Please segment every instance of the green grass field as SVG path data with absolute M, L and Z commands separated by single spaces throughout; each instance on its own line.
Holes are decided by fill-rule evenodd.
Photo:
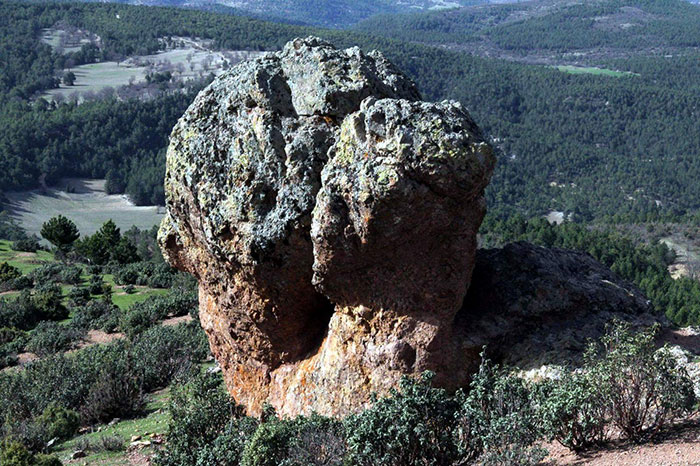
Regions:
M 611 70 L 602 68 L 592 67 L 583 67 L 568 65 L 562 65 L 554 67 L 560 71 L 572 74 L 585 74 L 600 75 L 614 77 L 623 77 L 636 75 L 634 73 Z
M 24 274 L 25 274 L 39 267 L 40 266 L 54 261 L 53 255 L 49 252 L 45 251 L 38 251 L 37 253 L 19 252 L 11 249 L 11 241 L 4 240 L 0 240 L 0 263 L 7 262 L 11 265 L 17 268 Z
M 43 223 L 52 217 L 61 214 L 75 222 L 82 236 L 91 235 L 105 222 L 111 218 L 123 232 L 134 225 L 142 229 L 149 229 L 158 224 L 163 216 L 163 209 L 155 206 L 135 206 L 123 195 L 107 195 L 104 190 L 104 180 L 84 180 L 70 179 L 59 185 L 44 192 L 39 190 L 6 193 L 9 202 L 5 206 L 9 211 L 11 217 L 30 234 L 39 235 Z M 75 192 L 68 193 L 64 189 L 71 184 Z

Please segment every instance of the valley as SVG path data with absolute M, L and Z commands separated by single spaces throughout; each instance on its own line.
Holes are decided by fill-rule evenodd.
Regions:
M 63 179 L 54 187 L 23 192 L 5 192 L 6 200 L 5 207 L 11 216 L 27 233 L 39 235 L 42 225 L 47 219 L 60 214 L 73 219 L 81 232 L 88 234 L 94 234 L 104 222 L 111 219 L 124 231 L 133 226 L 147 230 L 158 224 L 164 215 L 163 209 L 156 206 L 136 206 L 123 195 L 110 195 L 105 192 L 105 180 L 75 179 Z

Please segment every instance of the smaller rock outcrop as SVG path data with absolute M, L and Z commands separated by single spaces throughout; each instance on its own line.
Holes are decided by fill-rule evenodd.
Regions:
M 478 250 L 471 286 L 455 322 L 467 351 L 486 345 L 490 356 L 526 369 L 547 364 L 576 363 L 581 357 L 590 339 L 596 340 L 605 333 L 606 324 L 616 319 L 646 325 L 666 321 L 654 312 L 650 302 L 636 286 L 623 280 L 588 254 L 561 249 L 540 247 L 524 242 L 515 242 L 498 249 Z

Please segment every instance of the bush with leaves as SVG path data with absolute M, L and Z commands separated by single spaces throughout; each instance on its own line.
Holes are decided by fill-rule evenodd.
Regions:
M 103 290 L 103 286 L 105 285 L 104 278 L 102 275 L 95 274 L 90 277 L 88 285 L 88 289 L 91 295 L 98 295 L 102 294 Z
M 41 415 L 37 418 L 37 422 L 45 427 L 49 438 L 52 439 L 56 438 L 60 440 L 65 440 L 70 438 L 77 432 L 80 425 L 80 417 L 78 413 L 72 410 L 67 409 L 57 404 L 51 404 L 45 408 Z
M 0 298 L 0 327 L 20 329 L 21 330 L 28 330 L 34 327 L 38 322 L 44 318 L 41 312 L 34 304 L 32 300 L 32 295 L 30 290 L 23 290 L 16 299 L 4 299 Z
M 196 321 L 167 328 L 159 327 L 144 333 L 133 341 L 119 340 L 109 344 L 91 346 L 67 355 L 62 353 L 40 359 L 25 367 L 22 371 L 0 372 L 0 422 L 4 422 L 6 426 L 14 426 L 30 422 L 53 403 L 82 413 L 85 420 L 109 420 L 113 417 L 124 417 L 140 410 L 140 394 L 167 386 L 175 376 L 187 371 L 195 363 L 203 360 L 209 352 L 206 337 Z
M 28 275 L 36 284 L 46 284 L 52 282 L 56 282 L 68 284 L 78 284 L 82 282 L 82 271 L 79 267 L 67 265 L 59 263 L 49 263 L 41 266 L 33 270 Z
M 24 350 L 25 345 L 29 338 L 28 334 L 23 331 L 11 328 L 0 328 L 0 369 L 2 368 L 16 365 L 18 361 L 17 355 Z
M 0 441 L 0 465 L 5 466 L 62 466 L 61 462 L 57 457 L 41 454 L 34 454 L 27 449 L 21 442 L 6 440 Z
M 18 278 L 22 275 L 21 271 L 17 268 L 11 265 L 7 262 L 2 262 L 4 263 L 0 263 L 0 284 L 12 281 Z
M 607 401 L 606 387 L 600 384 L 600 374 L 594 370 L 582 370 L 571 372 L 565 372 L 560 379 L 542 383 L 541 408 L 544 430 L 550 438 L 556 440 L 564 446 L 574 451 L 580 451 L 603 444 L 607 441 L 609 434 L 609 412 Z
M 241 466 L 342 466 L 347 450 L 343 423 L 337 420 L 315 414 L 308 416 L 298 416 L 293 419 L 279 419 L 271 409 L 264 416 L 264 421 L 258 427 L 246 445 L 242 455 Z
M 76 347 L 77 343 L 85 336 L 85 332 L 73 326 L 65 325 L 50 321 L 42 321 L 37 326 L 32 333 L 30 338 L 26 345 L 27 350 L 39 356 L 43 357 L 61 352 L 67 351 Z
M 197 298 L 196 294 L 188 293 L 182 293 L 175 291 L 163 296 L 152 296 L 141 302 L 133 304 L 127 311 L 124 311 L 120 325 L 121 331 L 132 337 L 144 331 L 170 316 L 183 316 L 188 314 L 192 308 L 197 308 Z
M 353 464 L 362 465 L 392 466 L 399 465 L 450 464 L 458 458 L 457 446 L 453 440 L 452 433 L 455 426 L 455 413 L 458 407 L 454 399 L 448 396 L 444 390 L 431 388 L 432 373 L 425 373 L 418 381 L 405 377 L 401 379 L 399 390 L 392 389 L 389 397 L 373 400 L 372 406 L 359 414 L 347 418 L 346 422 L 349 457 Z
M 75 286 L 69 289 L 68 294 L 69 305 L 74 308 L 86 305 L 91 299 L 91 295 L 89 289 L 85 287 L 81 286 Z
M 109 365 L 103 368 L 96 381 L 91 387 L 83 403 L 80 407 L 80 413 L 82 421 L 89 424 L 100 422 L 106 422 L 117 417 L 131 417 L 142 412 L 145 406 L 145 401 L 143 381 L 135 375 L 131 366 L 131 358 L 127 357 L 121 360 L 109 361 Z
M 467 461 L 478 457 L 481 464 L 492 465 L 533 465 L 539 463 L 548 453 L 535 443 L 541 438 L 537 408 L 537 399 L 533 391 L 524 380 L 511 374 L 505 369 L 493 364 L 483 359 L 479 369 L 472 379 L 468 393 L 458 392 L 456 397 L 460 406 L 455 415 L 457 424 L 455 439 L 462 459 Z
M 198 322 L 189 322 L 174 326 L 165 327 L 161 326 L 154 327 L 137 336 L 132 343 L 132 352 L 134 356 L 134 371 L 149 390 L 164 388 L 173 380 L 189 372 L 194 367 L 196 362 L 204 360 L 210 355 L 210 349 L 207 339 Z
M 658 330 L 658 326 L 634 333 L 628 323 L 617 322 L 610 326 L 599 346 L 592 345 L 586 355 L 586 366 L 598 374 L 597 383 L 604 387 L 611 421 L 622 433 L 628 439 L 639 442 L 655 435 L 666 425 L 691 413 L 696 401 L 692 380 L 666 348 L 657 351 L 655 340 Z
M 154 288 L 170 288 L 178 274 L 176 270 L 164 263 L 158 264 L 151 262 L 136 262 L 119 268 L 114 274 L 114 279 L 117 284 L 122 285 L 131 285 L 148 286 Z
M 14 241 L 11 246 L 12 250 L 16 251 L 25 252 L 29 252 L 34 253 L 41 249 L 39 238 L 33 235 Z
M 100 299 L 98 300 L 92 300 L 81 306 L 74 309 L 74 315 L 70 325 L 75 327 L 87 330 L 97 329 L 102 330 L 108 333 L 112 333 L 118 329 L 122 314 L 121 308 L 105 300 Z
M 59 285 L 50 283 L 36 287 L 32 296 L 32 303 L 44 320 L 61 320 L 66 319 L 69 315 L 69 311 L 63 304 L 62 288 Z
M 172 396 L 169 408 L 171 418 L 166 449 L 158 454 L 154 460 L 155 466 L 205 465 L 238 466 L 245 444 L 256 429 L 257 423 L 254 419 L 245 417 L 241 408 L 237 406 L 222 386 L 221 376 L 217 374 L 200 373 L 185 383 L 177 383 L 172 390 Z

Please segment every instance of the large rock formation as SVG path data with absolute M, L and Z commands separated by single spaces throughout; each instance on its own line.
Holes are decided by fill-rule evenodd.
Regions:
M 200 318 L 232 395 L 253 414 L 259 413 L 264 402 L 270 402 L 282 415 L 315 412 L 338 415 L 361 408 L 374 392 L 386 392 L 402 375 L 434 370 L 437 383 L 452 389 L 464 384 L 478 361 L 481 343 L 518 338 L 517 327 L 531 323 L 530 312 L 539 319 L 555 319 L 562 309 L 581 315 L 580 305 L 639 306 L 636 293 L 617 292 L 614 302 L 604 289 L 599 300 L 591 290 L 623 286 L 588 259 L 541 256 L 524 269 L 509 265 L 489 275 L 499 261 L 519 262 L 520 256 L 493 254 L 474 283 L 466 307 L 462 306 L 476 261 L 476 234 L 485 212 L 483 193 L 495 164 L 493 153 L 467 112 L 457 102 L 423 103 L 415 86 L 378 53 L 363 54 L 359 49 L 337 50 L 317 38 L 291 41 L 283 50 L 237 66 L 203 90 L 173 130 L 167 158 L 166 188 L 168 211 L 158 238 L 169 263 L 196 276 L 200 284 Z M 543 295 L 517 294 L 501 281 L 517 270 L 521 289 L 541 281 L 550 283 Z M 526 300 L 559 297 L 549 305 L 521 306 Z M 510 306 L 510 298 L 519 302 L 521 307 Z M 587 266 L 573 270 L 579 261 Z

